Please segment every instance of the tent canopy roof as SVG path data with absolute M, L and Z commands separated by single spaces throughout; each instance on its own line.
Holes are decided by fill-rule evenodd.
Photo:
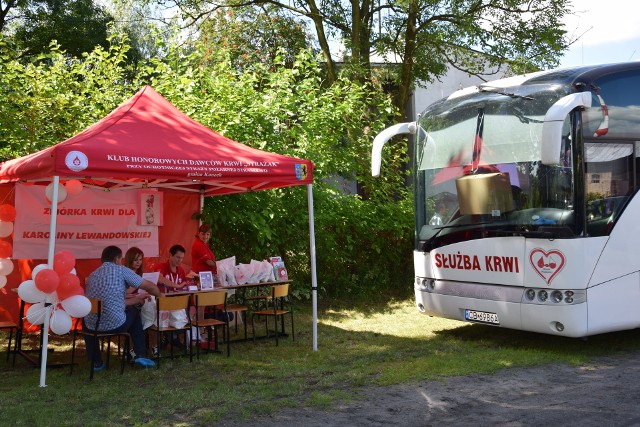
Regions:
M 168 188 L 214 195 L 220 195 L 308 184 L 312 183 L 313 162 L 306 160 L 262 151 L 231 140 L 198 123 L 180 111 L 148 85 L 131 98 L 95 124 L 69 139 L 39 152 L 0 164 L 0 182 L 22 181 L 37 181 L 50 182 L 52 177 L 82 180 L 85 185 L 103 187 L 111 190 L 137 188 Z

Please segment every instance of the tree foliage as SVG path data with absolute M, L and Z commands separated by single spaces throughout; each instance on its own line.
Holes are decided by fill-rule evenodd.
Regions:
M 126 38 L 113 38 L 108 49 L 97 48 L 84 58 L 71 60 L 56 47 L 41 60 L 30 65 L 17 61 L 5 44 L 0 44 L 0 71 L 5 78 L 0 86 L 0 139 L 4 142 L 2 156 L 11 157 L 31 153 L 64 140 L 98 120 L 139 89 L 142 84 L 149 83 L 177 107 L 196 120 L 230 138 L 263 150 L 309 159 L 314 162 L 315 223 L 319 287 L 329 294 L 358 294 L 400 285 L 406 290 L 410 279 L 412 230 L 411 202 L 406 194 L 396 203 L 388 203 L 403 177 L 393 175 L 382 181 L 370 182 L 368 154 L 370 149 L 370 135 L 381 130 L 394 112 L 388 97 L 376 87 L 341 78 L 328 89 L 324 87 L 320 66 L 310 51 L 301 51 L 288 66 L 286 55 L 277 56 L 273 64 L 258 63 L 251 69 L 239 74 L 229 53 L 223 50 L 210 51 L 204 44 L 171 48 L 165 60 L 156 58 L 139 68 L 135 80 L 124 78 L 132 72 L 126 61 Z M 204 220 L 215 225 L 214 249 L 219 258 L 235 255 L 239 263 L 279 254 L 284 257 L 299 296 L 309 294 L 309 228 L 305 187 L 290 188 L 207 199 Z M 372 199 L 365 203 L 356 196 L 342 193 L 332 177 L 349 172 L 367 185 Z
M 114 20 L 103 8 L 97 5 L 91 0 L 31 0 L 13 9 L 16 18 L 7 34 L 12 37 L 21 57 L 35 57 L 43 53 L 48 52 L 50 43 L 54 40 L 69 55 L 80 58 L 83 53 L 92 51 L 95 46 L 107 47 L 108 25 Z
M 445 74 L 450 65 L 473 74 L 484 73 L 503 64 L 510 64 L 516 73 L 556 65 L 558 56 L 568 45 L 561 21 L 570 10 L 571 0 L 388 0 L 384 2 L 328 0 L 318 3 L 314 0 L 253 0 L 238 2 L 234 0 L 175 0 L 187 19 L 196 24 L 206 16 L 224 10 L 267 4 L 277 7 L 301 19 L 307 19 L 312 25 L 327 68 L 327 78 L 331 83 L 338 78 L 334 59 L 339 57 L 337 49 L 346 47 L 344 68 L 352 79 L 370 82 L 381 68 L 385 69 L 381 75 L 396 86 L 395 106 L 402 112 L 415 81 L 429 82 Z M 375 55 L 383 57 L 393 65 L 373 67 L 371 58 Z M 342 43 L 330 43 L 332 38 Z
M 131 93 L 131 88 L 125 82 L 124 76 L 127 71 L 125 64 L 127 46 L 113 45 L 106 50 L 99 46 L 83 59 L 71 59 L 55 45 L 37 61 L 25 63 L 18 59 L 12 45 L 0 37 L 0 74 L 4 77 L 0 89 L 0 141 L 0 158 L 11 158 L 35 152 L 68 138 L 104 116 Z
M 284 61 L 287 66 L 291 66 L 300 51 L 309 48 L 311 44 L 308 38 L 305 27 L 290 16 L 285 14 L 279 9 L 267 4 L 254 7 L 239 8 L 209 15 L 200 27 L 199 35 L 206 48 L 215 51 L 222 49 L 228 52 L 232 63 L 239 70 L 251 70 L 255 64 L 265 64 L 275 66 L 277 61 Z

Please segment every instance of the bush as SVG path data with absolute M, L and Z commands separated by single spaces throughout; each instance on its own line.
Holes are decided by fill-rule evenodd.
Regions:
M 410 295 L 412 290 L 413 264 L 412 260 L 413 228 L 412 201 L 408 197 L 394 204 L 378 204 L 361 200 L 356 196 L 336 194 L 330 187 L 314 184 L 315 238 L 318 288 L 321 294 L 332 296 L 366 297 L 380 293 L 403 296 Z M 294 279 L 294 296 L 309 297 L 311 290 L 309 231 L 307 208 L 307 195 L 304 187 L 300 187 L 207 199 L 204 215 L 217 232 L 213 237 L 213 245 L 218 259 L 235 255 L 238 263 L 248 263 L 252 258 L 260 260 L 277 255 L 283 256 L 290 278 Z

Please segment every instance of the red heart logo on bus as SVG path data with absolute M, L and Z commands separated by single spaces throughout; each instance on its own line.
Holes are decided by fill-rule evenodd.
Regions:
M 545 251 L 537 247 L 530 252 L 530 262 L 534 269 L 545 281 L 549 285 L 555 276 L 561 271 L 565 264 L 565 257 L 563 253 L 558 250 Z

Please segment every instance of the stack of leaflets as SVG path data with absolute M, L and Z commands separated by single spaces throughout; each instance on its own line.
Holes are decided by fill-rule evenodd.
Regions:
M 273 267 L 274 271 L 275 281 L 288 281 L 288 274 L 285 265 L 280 256 L 275 257 L 270 257 L 270 262 Z

